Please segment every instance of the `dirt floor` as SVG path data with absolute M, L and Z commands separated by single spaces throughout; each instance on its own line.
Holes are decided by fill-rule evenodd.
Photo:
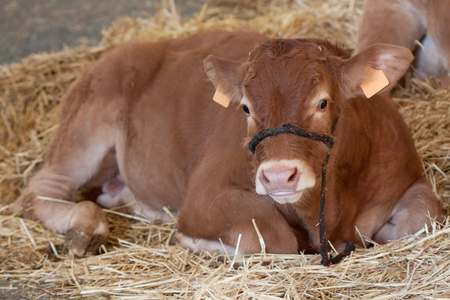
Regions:
M 127 16 L 134 17 L 147 14 L 152 14 L 165 2 L 157 0 L 75 0 L 1 0 L 0 5 L 0 64 L 19 62 L 23 58 L 33 53 L 59 51 L 66 47 L 75 47 L 83 43 L 94 46 L 101 40 L 101 30 L 108 27 L 118 16 Z M 175 0 L 177 10 L 182 17 L 188 17 L 198 12 L 205 1 L 197 0 Z

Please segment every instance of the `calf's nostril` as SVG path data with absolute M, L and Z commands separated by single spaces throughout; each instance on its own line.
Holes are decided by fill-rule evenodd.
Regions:
M 261 182 L 264 184 L 269 184 L 270 182 L 270 180 L 265 176 L 264 171 L 262 171 L 260 177 Z
M 297 168 L 294 168 L 292 174 L 288 179 L 287 182 L 289 183 L 296 182 L 297 180 L 298 171 Z

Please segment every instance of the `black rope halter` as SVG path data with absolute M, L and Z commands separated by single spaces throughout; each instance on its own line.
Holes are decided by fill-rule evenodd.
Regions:
M 328 163 L 330 152 L 334 145 L 334 140 L 333 136 L 337 123 L 338 119 L 337 117 L 333 123 L 331 136 L 328 136 L 305 131 L 297 127 L 290 124 L 285 124 L 273 129 L 262 130 L 256 134 L 248 145 L 249 150 L 255 155 L 256 148 L 262 140 L 270 136 L 275 136 L 281 133 L 291 133 L 301 137 L 310 139 L 324 143 L 328 147 L 328 151 L 324 159 L 322 170 L 321 197 L 320 202 L 319 229 L 320 243 L 320 252 L 322 259 L 321 264 L 328 267 L 339 262 L 341 260 L 355 250 L 355 246 L 351 241 L 347 243 L 343 252 L 334 257 L 330 254 L 328 257 L 328 242 L 326 237 L 325 224 L 325 216 L 324 212 L 325 206 L 326 176 L 326 167 Z

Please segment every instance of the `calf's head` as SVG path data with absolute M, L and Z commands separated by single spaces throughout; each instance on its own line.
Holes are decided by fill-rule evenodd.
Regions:
M 413 57 L 408 49 L 397 46 L 378 44 L 353 57 L 346 51 L 326 41 L 313 39 L 297 39 L 291 40 L 275 39 L 263 43 L 250 52 L 248 60 L 243 63 L 210 56 L 204 62 L 207 75 L 216 87 L 232 101 L 238 102 L 242 108 L 242 115 L 247 118 L 248 134 L 250 138 L 260 131 L 289 123 L 305 131 L 327 135 L 332 133 L 333 124 L 348 99 L 362 96 L 361 83 L 368 80 L 373 69 L 382 70 L 390 82 L 396 82 L 403 74 L 408 67 Z M 322 162 L 328 150 L 326 144 L 287 133 L 283 133 L 263 139 L 257 147 L 254 157 L 256 193 L 267 194 L 280 203 L 294 203 L 300 199 L 304 191 L 316 185 L 316 179 L 321 173 Z

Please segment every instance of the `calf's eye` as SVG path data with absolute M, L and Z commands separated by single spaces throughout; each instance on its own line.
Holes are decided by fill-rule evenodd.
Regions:
M 248 106 L 244 105 L 243 104 L 243 109 L 246 114 L 250 114 L 250 110 L 249 110 Z
M 327 100 L 322 100 L 318 102 L 317 108 L 320 110 L 325 110 L 327 106 L 328 102 Z

